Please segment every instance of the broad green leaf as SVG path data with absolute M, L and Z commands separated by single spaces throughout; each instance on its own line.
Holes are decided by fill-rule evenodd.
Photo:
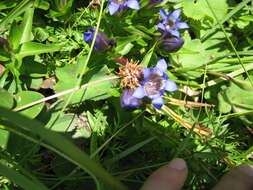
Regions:
M 22 64 L 19 70 L 21 75 L 25 75 L 31 77 L 43 77 L 47 75 L 47 66 L 41 63 L 39 63 L 35 61 L 32 59 L 27 59 L 27 60 L 25 59 L 22 63 Z
M 4 149 L 6 148 L 8 143 L 9 138 L 9 134 L 10 135 L 8 131 L 4 129 L 1 128 L 5 127 L 0 125 L 0 147 Z
M 13 97 L 9 92 L 4 89 L 0 88 L 0 98 L 1 96 L 0 106 L 10 109 L 13 107 L 14 101 Z
M 44 185 L 38 181 L 32 180 L 24 175 L 23 175 L 17 171 L 13 168 L 8 167 L 0 162 L 0 172 L 1 176 L 4 176 L 11 180 L 13 182 L 21 187 L 26 190 L 36 189 L 37 190 L 48 190 L 48 188 Z
M 205 50 L 204 46 L 199 39 L 193 39 L 193 40 L 187 35 L 185 35 L 185 43 L 184 45 L 178 52 L 171 54 L 172 58 L 176 63 L 180 65 L 186 70 L 188 70 L 187 73 L 190 76 L 195 77 L 199 77 L 200 75 L 200 73 L 196 71 L 196 68 L 203 66 L 211 60 L 213 54 L 210 53 Z
M 23 58 L 21 57 L 31 56 L 44 53 L 49 53 L 57 51 L 60 51 L 62 47 L 62 45 L 58 44 L 45 44 L 33 42 L 25 42 L 21 47 L 20 51 L 17 56 Z
M 120 55 L 125 55 L 129 53 L 130 51 L 134 46 L 132 43 L 129 43 L 125 44 L 122 48 L 122 50 L 120 46 L 119 48 L 118 46 L 117 51 Z
M 232 78 L 231 81 L 232 82 L 242 89 L 245 90 L 253 92 L 253 87 L 251 83 L 247 80 L 242 80 L 234 78 Z
M 52 9 L 51 8 L 49 14 L 53 17 L 57 17 L 68 16 L 71 12 L 71 10 L 74 0 L 70 0 L 64 1 L 60 0 L 56 0 L 52 2 L 54 10 Z
M 23 18 L 22 23 L 20 27 L 21 30 L 19 31 L 21 34 L 20 42 L 19 43 L 21 44 L 25 42 L 27 42 L 33 40 L 32 27 L 34 11 L 34 8 L 28 8 L 25 13 Z
M 18 49 L 20 40 L 21 33 L 19 32 L 20 28 L 18 24 L 14 21 L 11 26 L 11 28 L 9 34 L 9 38 L 8 36 L 11 46 L 11 48 L 14 50 Z
M 186 16 L 197 20 L 203 19 L 206 17 L 212 18 L 213 22 L 215 22 L 215 18 L 211 10 L 206 2 L 206 0 L 183 0 L 182 4 L 183 8 L 183 11 Z M 216 17 L 220 20 L 224 18 L 227 13 L 228 7 L 226 0 L 208 0 L 209 3 L 215 13 Z
M 231 111 L 232 107 L 227 101 L 228 100 L 223 99 L 225 98 L 224 93 L 225 92 L 220 92 L 218 95 L 218 108 L 221 113 L 229 113 Z
M 85 117 L 81 115 L 70 114 L 66 114 L 62 116 L 54 123 L 53 122 L 55 121 L 57 114 L 58 116 L 57 112 L 53 114 L 52 115 L 49 122 L 47 123 L 46 127 L 49 128 L 54 131 L 63 133 L 64 134 L 68 135 L 68 134 L 73 138 L 86 138 L 90 137 L 91 133 L 91 129 L 88 122 L 87 123 L 86 117 Z
M 248 89 L 247 91 L 237 86 L 239 85 L 232 83 L 231 84 L 226 90 L 224 96 L 224 101 L 225 99 L 227 103 L 231 105 L 232 109 L 235 111 L 243 111 L 252 110 L 253 108 L 253 90 L 249 91 Z
M 114 177 L 98 164 L 90 158 L 90 157 L 61 135 L 57 133 L 47 129 L 39 122 L 35 120 L 30 119 L 19 114 L 5 109 L 0 107 L 0 113 L 1 117 L 0 120 L 0 124 L 6 123 L 9 124 L 5 127 L 12 129 L 13 132 L 17 131 L 18 134 L 28 138 L 29 140 L 34 141 L 39 143 L 43 146 L 55 152 L 84 170 L 90 174 L 97 177 L 103 183 L 109 187 L 107 189 L 127 190 L 127 188 L 122 184 Z M 37 136 L 44 140 L 43 142 L 34 137 Z M 24 130 L 30 132 L 25 134 Z
M 129 53 L 129 51 L 135 46 L 131 43 L 134 42 L 136 40 L 136 36 L 127 36 L 129 37 L 118 38 L 117 41 L 117 46 L 115 47 L 115 51 L 120 54 L 123 55 L 125 55 Z
M 142 66 L 147 67 L 150 61 L 154 51 L 156 44 L 156 42 L 152 47 L 147 53 L 144 57 L 141 63 Z
M 17 92 L 16 97 L 17 107 L 21 107 L 22 106 L 33 102 L 41 99 L 45 97 L 41 94 L 37 92 L 33 91 L 22 91 L 18 93 Z M 40 104 L 35 105 L 29 108 L 25 109 L 19 112 L 21 113 L 21 114 L 26 116 L 30 118 L 35 118 L 42 110 L 44 106 L 44 103 L 40 103 Z
M 12 25 L 10 32 L 9 39 L 14 50 L 18 49 L 19 45 L 20 45 L 25 42 L 31 41 L 33 38 L 32 30 L 33 16 L 34 12 L 34 8 L 27 8 L 22 21 L 21 25 L 18 25 L 15 21 Z
M 88 99 L 93 100 L 101 100 L 107 98 L 111 96 L 111 90 L 114 85 L 114 84 L 112 80 L 107 80 L 109 81 L 103 81 L 93 85 L 94 86 L 88 86 L 87 89 L 81 89 L 75 92 L 71 100 L 71 103 L 78 103 L 81 101 L 81 97 L 83 101 Z M 55 88 L 56 92 L 60 92 L 69 89 L 73 88 L 77 81 L 77 77 L 76 73 L 78 73 L 75 69 L 79 68 L 78 67 L 77 65 L 74 70 L 73 68 L 69 70 L 67 68 L 74 65 L 70 65 L 58 70 L 56 73 L 57 77 L 60 80 L 56 83 Z M 110 76 L 114 76 L 112 75 L 108 75 L 109 73 L 107 66 L 105 66 L 99 70 L 97 69 L 91 70 L 86 74 L 84 79 L 83 80 L 83 84 L 90 82 L 95 82 L 95 81 L 104 79 L 105 77 L 107 78 Z M 69 96 L 64 96 L 65 99 Z
M 40 1 L 35 1 L 35 5 L 34 6 L 39 9 L 46 10 L 48 10 L 50 6 L 49 2 L 42 0 L 38 0 Z

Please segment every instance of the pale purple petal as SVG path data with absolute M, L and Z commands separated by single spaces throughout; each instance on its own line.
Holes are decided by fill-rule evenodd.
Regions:
M 150 73 L 150 69 L 148 68 L 144 68 L 143 71 L 143 75 L 144 79 L 147 79 L 149 77 Z
M 164 9 L 160 9 L 159 14 L 160 12 L 161 17 L 165 20 L 169 19 L 168 18 L 168 15 L 166 13 Z
M 163 107 L 164 102 L 162 98 L 160 97 L 157 98 L 152 100 L 152 104 L 153 104 L 155 108 L 160 109 L 161 109 L 162 105 Z
M 136 10 L 140 9 L 140 6 L 138 0 L 128 0 L 126 3 L 129 8 L 136 9 Z
M 164 59 L 160 59 L 157 63 L 156 68 L 158 68 L 161 72 L 165 72 L 167 69 L 167 64 L 165 60 Z
M 177 22 L 176 24 L 176 28 L 181 29 L 185 29 L 189 28 L 188 24 L 184 22 Z
M 180 34 L 177 30 L 173 30 L 169 29 L 168 32 L 173 36 L 180 37 Z
M 177 20 L 180 16 L 181 12 L 181 10 L 179 9 L 177 9 L 173 11 L 170 15 L 172 17 Z
M 132 89 L 125 89 L 122 94 L 120 101 L 121 103 L 121 107 L 126 108 L 135 108 L 139 107 L 141 102 L 140 99 L 138 99 L 132 96 L 134 90 Z
M 165 90 L 171 92 L 173 92 L 177 90 L 178 88 L 175 82 L 171 80 L 167 80 L 165 86 Z
M 166 28 L 164 24 L 160 23 L 156 25 L 157 29 L 159 30 L 159 29 L 163 31 L 167 29 Z
M 111 1 L 108 6 L 109 11 L 110 15 L 112 15 L 118 11 L 120 6 L 120 5 L 115 3 L 112 1 Z
M 141 99 L 142 98 L 145 96 L 145 92 L 143 87 L 141 86 L 137 88 L 136 88 L 133 94 L 133 97 Z

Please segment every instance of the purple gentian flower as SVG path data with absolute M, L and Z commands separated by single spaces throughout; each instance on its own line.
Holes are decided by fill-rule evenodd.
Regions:
M 146 96 L 151 99 L 152 103 L 153 104 L 155 108 L 160 109 L 164 103 L 162 96 L 164 95 L 165 91 L 167 91 L 172 92 L 177 90 L 177 86 L 175 82 L 171 80 L 168 79 L 168 75 L 165 73 L 167 69 L 167 65 L 165 60 L 164 59 L 160 59 L 157 64 L 154 68 L 145 68 L 143 71 L 143 79 L 141 82 L 141 86 L 137 87 L 134 92 L 132 96 L 136 98 L 141 99 Z
M 163 49 L 168 52 L 175 52 L 179 50 L 183 45 L 184 44 L 184 40 L 180 37 L 172 36 L 163 36 L 165 37 L 161 38 L 161 45 L 162 49 Z
M 94 49 L 98 51 L 102 51 L 106 50 L 115 45 L 115 41 L 113 40 L 109 40 L 106 35 L 102 32 L 98 32 L 96 38 L 94 46 Z M 94 38 L 95 28 L 91 28 L 87 31 L 89 32 L 84 32 L 84 41 L 90 45 L 91 45 L 93 38 Z
M 190 27 L 185 22 L 181 22 L 180 19 L 181 10 L 179 9 L 177 9 L 172 12 L 170 12 L 167 14 L 164 9 L 160 9 L 160 14 L 162 18 L 162 21 L 157 25 L 157 29 L 162 33 L 166 35 L 168 34 L 173 36 L 180 37 L 180 33 L 179 33 L 178 29 L 186 29 Z
M 109 4 L 108 7 L 110 15 L 112 15 L 123 10 L 124 9 L 129 8 L 137 10 L 141 8 L 140 7 L 138 0 L 109 0 Z
M 134 89 L 124 89 L 121 97 L 121 107 L 126 108 L 130 108 L 128 109 L 135 108 L 136 108 L 140 106 L 141 102 L 141 100 L 137 98 L 132 96 L 134 92 Z

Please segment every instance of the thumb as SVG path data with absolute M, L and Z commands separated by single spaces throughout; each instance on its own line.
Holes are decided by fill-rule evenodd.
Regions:
M 141 189 L 142 190 L 177 190 L 181 189 L 184 184 L 185 181 L 188 173 L 187 166 L 184 160 L 179 158 L 177 158 L 173 160 L 168 164 L 160 168 L 153 173 L 147 180 Z

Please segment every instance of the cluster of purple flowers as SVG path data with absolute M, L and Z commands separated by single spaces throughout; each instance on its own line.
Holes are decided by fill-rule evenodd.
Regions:
M 145 68 L 141 70 L 141 76 L 140 80 L 136 75 L 139 84 L 133 88 L 132 87 L 124 88 L 121 98 L 121 106 L 128 108 L 136 108 L 142 104 L 144 96 L 151 100 L 152 103 L 155 108 L 160 109 L 164 103 L 163 96 L 166 91 L 173 92 L 177 90 L 177 86 L 174 81 L 170 80 L 166 73 L 167 65 L 164 59 L 160 59 L 155 67 L 149 68 Z M 171 12 L 167 13 L 164 9 L 160 9 L 160 13 L 161 19 L 156 26 L 157 30 L 161 33 L 161 35 L 158 40 L 160 47 L 167 52 L 174 52 L 179 50 L 183 46 L 184 42 L 180 35 L 180 30 L 189 28 L 186 22 L 181 22 L 180 16 L 181 12 L 179 8 Z M 128 8 L 132 9 L 139 10 L 140 8 L 139 0 L 109 0 L 108 8 L 110 16 L 119 13 Z M 115 45 L 115 41 L 108 39 L 104 32 L 98 32 L 97 35 L 94 46 L 94 50 L 101 51 L 107 50 L 111 47 Z M 91 28 L 86 32 L 84 34 L 84 41 L 90 45 L 94 37 L 95 29 Z M 150 0 L 150 4 L 154 5 L 158 3 L 162 2 L 162 0 Z M 133 68 L 140 68 L 132 63 L 128 64 L 134 66 Z M 127 79 L 132 77 L 129 75 L 124 82 L 127 84 Z
M 182 29 L 186 29 L 190 27 L 186 24 L 188 23 L 182 22 L 180 20 L 181 10 L 179 9 L 177 9 L 171 12 L 167 13 L 166 12 L 164 9 L 160 9 L 160 15 L 162 18 L 162 19 L 156 26 L 158 30 L 161 34 L 160 40 L 162 48 L 167 51 L 169 52 L 173 52 L 177 51 L 181 48 L 184 43 L 184 40 L 180 37 L 180 33 L 179 30 Z
M 164 9 L 160 9 L 160 15 L 162 19 L 160 21 L 156 26 L 157 30 L 161 33 L 161 35 L 158 41 L 162 49 L 168 52 L 175 52 L 179 50 L 182 46 L 184 44 L 184 40 L 180 36 L 179 30 L 189 28 L 186 22 L 181 22 L 180 15 L 182 10 L 178 9 L 168 13 Z M 129 8 L 137 10 L 141 8 L 140 7 L 138 0 L 109 0 L 108 8 L 111 15 L 121 12 L 125 9 Z M 113 40 L 109 40 L 103 32 L 98 32 L 97 37 L 94 48 L 98 51 L 102 51 L 106 50 L 116 44 Z M 95 29 L 90 27 L 89 31 L 84 33 L 84 41 L 89 44 L 91 44 L 94 35 Z M 161 2 L 161 0 L 150 0 L 150 4 L 155 4 Z
M 142 78 L 139 82 L 139 86 L 137 88 L 133 89 L 125 89 L 121 97 L 121 106 L 125 108 L 136 108 L 140 106 L 144 97 L 148 97 L 151 101 L 153 106 L 158 109 L 160 109 L 164 103 L 163 98 L 163 96 L 166 91 L 171 92 L 173 92 L 177 90 L 177 86 L 175 82 L 169 79 L 168 75 L 166 74 L 167 68 L 167 64 L 165 60 L 164 59 L 160 59 L 155 67 L 151 68 L 144 68 L 142 71 Z

